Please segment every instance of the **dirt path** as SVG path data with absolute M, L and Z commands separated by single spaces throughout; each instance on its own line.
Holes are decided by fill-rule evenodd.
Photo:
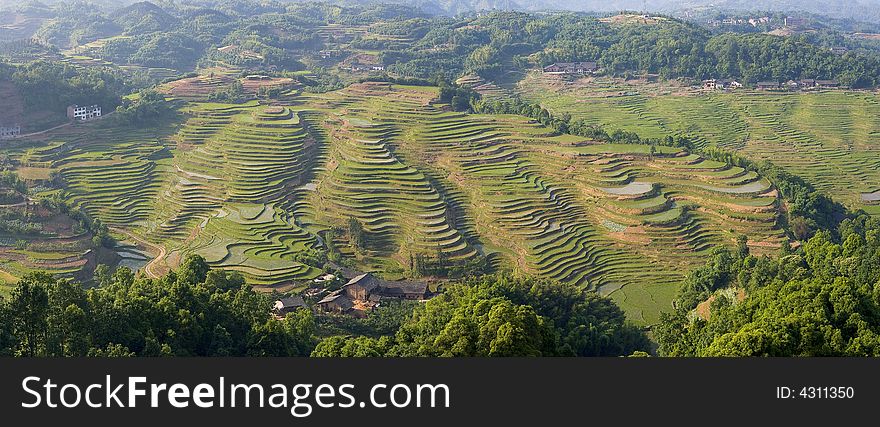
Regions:
M 148 278 L 158 278 L 162 275 L 156 272 L 155 268 L 158 263 L 166 257 L 166 249 L 162 246 L 156 245 L 141 238 L 128 231 L 119 228 L 111 227 L 112 231 L 124 234 L 138 243 L 155 250 L 157 254 L 153 259 L 144 266 L 144 271 Z
M 17 136 L 16 138 L 24 138 L 28 137 L 41 135 L 61 128 L 69 126 L 74 124 L 76 122 L 69 121 L 59 125 L 46 129 L 40 131 L 23 134 Z M 101 116 L 101 120 L 102 119 L 111 115 L 116 111 L 112 111 L 108 113 Z
M 41 135 L 57 129 L 63 128 L 64 127 L 69 126 L 74 122 L 65 122 L 65 123 L 43 130 L 20 135 L 16 138 L 24 138 L 28 137 Z

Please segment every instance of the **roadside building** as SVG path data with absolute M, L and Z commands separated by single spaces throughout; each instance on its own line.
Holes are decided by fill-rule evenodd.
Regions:
M 97 105 L 85 106 L 72 105 L 67 107 L 67 117 L 72 120 L 78 120 L 83 121 L 95 119 L 101 117 L 101 107 Z

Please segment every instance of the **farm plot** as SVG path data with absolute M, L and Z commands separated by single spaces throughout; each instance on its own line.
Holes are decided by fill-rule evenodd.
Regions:
M 636 132 L 645 137 L 656 137 L 668 134 L 689 136 L 699 145 L 713 145 L 740 152 L 749 158 L 769 160 L 802 177 L 819 189 L 854 208 L 863 208 L 872 213 L 878 213 L 877 206 L 865 201 L 862 195 L 875 191 L 880 185 L 880 109 L 876 94 L 856 92 L 833 91 L 783 94 L 745 91 L 696 95 L 648 93 L 613 91 L 611 85 L 599 87 L 556 84 L 532 75 L 517 89 L 528 99 L 538 102 L 557 114 L 568 113 L 611 130 L 618 129 Z
M 109 125 L 97 127 L 64 142 L 64 148 L 53 153 L 50 165 L 58 171 L 66 184 L 65 193 L 74 203 L 92 216 L 111 226 L 130 226 L 144 223 L 150 218 L 161 186 L 161 169 L 167 166 L 167 161 L 170 156 L 161 135 L 149 130 L 138 131 Z
M 7 293 L 15 282 L 24 275 L 33 271 L 46 271 L 61 277 L 88 278 L 87 267 L 94 267 L 98 255 L 92 243 L 92 235 L 82 228 L 80 224 L 69 216 L 51 207 L 45 206 L 22 197 L 21 202 L 0 205 L 0 295 Z
M 203 256 L 211 266 L 242 272 L 252 286 L 260 288 L 287 291 L 294 289 L 296 283 L 315 277 L 321 271 L 294 260 L 298 253 L 317 248 L 318 244 L 314 236 L 299 228 L 283 210 L 264 204 L 229 204 L 203 223 L 202 230 L 188 246 L 186 250 Z
M 318 270 L 293 261 L 293 254 L 317 247 L 315 236 L 303 230 L 297 223 L 293 208 L 308 170 L 315 144 L 301 123 L 299 112 L 280 106 L 260 106 L 255 103 L 237 104 L 218 104 L 200 103 L 187 110 L 191 117 L 179 130 L 168 184 L 163 191 L 156 221 L 152 224 L 149 235 L 170 247 L 169 263 L 173 264 L 187 253 L 200 253 L 213 265 L 241 271 L 257 286 L 266 287 L 291 286 L 294 280 L 307 279 L 318 275 Z
M 769 182 L 753 173 L 663 146 L 652 158 L 648 146 L 594 144 L 564 136 L 552 136 L 549 130 L 522 117 L 451 113 L 429 103 L 432 93 L 419 89 L 372 84 L 352 87 L 340 93 L 337 106 L 328 96 L 317 102 L 329 111 L 332 147 L 340 153 L 328 163 L 325 181 L 319 185 L 315 197 L 322 197 L 324 207 L 339 204 L 329 211 L 376 215 L 360 217 L 376 231 L 389 227 L 389 205 L 405 205 L 419 199 L 399 189 L 386 190 L 382 175 L 426 177 L 447 200 L 446 205 L 463 237 L 476 248 L 497 260 L 498 266 L 587 286 L 618 300 L 633 320 L 646 324 L 655 322 L 660 311 L 668 308 L 682 274 L 700 262 L 712 245 L 732 245 L 739 233 L 748 235 L 756 252 L 776 247 L 786 236 L 776 223 L 778 197 Z M 355 182 L 368 183 L 378 188 L 364 195 L 351 191 Z M 341 201 L 327 200 L 340 194 Z
M 383 258 L 397 264 L 398 268 L 412 268 L 410 260 L 419 254 L 445 258 L 451 261 L 470 259 L 478 252 L 456 225 L 448 200 L 429 175 L 407 164 L 394 150 L 394 145 L 405 135 L 401 124 L 407 120 L 402 117 L 380 117 L 371 115 L 375 107 L 388 100 L 370 95 L 371 86 L 365 85 L 338 93 L 330 102 L 337 101 L 344 106 L 346 114 L 338 116 L 329 112 L 322 123 L 328 133 L 330 145 L 327 164 L 324 171 L 318 175 L 315 190 L 311 195 L 311 206 L 321 206 L 313 211 L 317 223 L 340 226 L 353 219 L 362 224 L 366 235 L 365 242 L 358 248 L 366 258 Z M 408 100 L 403 97 L 395 101 L 404 109 L 418 107 L 420 101 Z

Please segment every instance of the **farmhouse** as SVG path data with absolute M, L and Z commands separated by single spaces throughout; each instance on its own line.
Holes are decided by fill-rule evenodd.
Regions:
M 581 75 L 594 73 L 598 68 L 596 62 L 573 62 L 569 63 L 554 63 L 543 68 L 543 74 L 560 75 L 579 74 Z
M 802 89 L 804 89 L 816 87 L 816 80 L 814 79 L 802 79 L 796 84 Z
M 371 273 L 364 273 L 352 279 L 341 288 L 353 299 L 358 300 L 367 300 L 374 289 L 376 289 L 379 285 L 379 281 Z
M 780 86 L 779 82 L 763 81 L 756 84 L 756 88 L 759 90 L 765 90 L 778 89 Z
M 713 90 L 718 89 L 730 89 L 741 88 L 742 84 L 735 80 L 729 79 L 709 79 L 703 81 L 703 86 L 705 89 L 709 89 Z
M 101 117 L 101 107 L 97 105 L 92 105 L 87 107 L 83 107 L 76 105 L 72 105 L 67 107 L 67 117 L 72 120 L 78 120 L 82 121 L 94 119 Z
M 301 296 L 292 296 L 275 301 L 273 308 L 273 313 L 279 316 L 283 316 L 300 308 L 306 307 L 306 304 Z
M 421 282 L 411 282 L 401 281 L 399 282 L 386 282 L 378 288 L 376 293 L 382 298 L 391 298 L 413 300 L 422 300 L 428 298 L 429 294 L 427 283 Z
M 0 139 L 8 139 L 15 138 L 21 135 L 21 128 L 18 124 L 14 126 L 0 126 Z
M 352 309 L 354 305 L 354 301 L 344 293 L 345 292 L 341 289 L 331 293 L 318 302 L 318 307 L 325 312 L 334 313 L 345 313 Z
M 835 88 L 839 87 L 839 83 L 835 80 L 816 80 L 815 83 L 816 87 L 823 88 Z

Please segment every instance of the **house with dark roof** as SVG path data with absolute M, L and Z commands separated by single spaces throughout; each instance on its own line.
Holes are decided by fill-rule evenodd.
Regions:
M 798 86 L 802 89 L 807 89 L 811 88 L 816 87 L 816 80 L 814 79 L 802 79 L 798 81 Z
M 377 278 L 370 273 L 364 273 L 353 278 L 339 289 L 329 294 L 319 301 L 317 307 L 326 312 L 345 313 L 353 310 L 360 311 L 371 309 L 383 299 L 395 299 L 424 300 L 431 296 L 427 283 L 411 281 L 386 281 Z
M 273 306 L 273 313 L 279 316 L 283 316 L 289 313 L 294 311 L 299 308 L 305 308 L 306 306 L 304 299 L 301 296 L 297 295 L 295 296 L 287 297 L 276 300 Z
M 354 301 L 341 289 L 328 294 L 316 304 L 320 309 L 326 312 L 339 313 L 345 313 L 351 310 L 354 306 Z
M 407 299 L 410 300 L 422 300 L 427 299 L 430 295 L 427 283 L 423 282 L 395 281 L 397 282 L 384 282 L 381 286 L 377 288 L 375 293 L 381 298 Z
M 763 81 L 756 84 L 756 88 L 759 90 L 765 90 L 778 89 L 781 85 L 777 82 L 767 81 Z
M 340 288 L 351 298 L 357 300 L 368 300 L 371 293 L 378 287 L 381 282 L 370 273 L 365 273 L 353 278 Z
M 823 88 L 836 88 L 840 86 L 838 82 L 835 80 L 816 80 L 815 83 L 816 83 L 816 87 Z

